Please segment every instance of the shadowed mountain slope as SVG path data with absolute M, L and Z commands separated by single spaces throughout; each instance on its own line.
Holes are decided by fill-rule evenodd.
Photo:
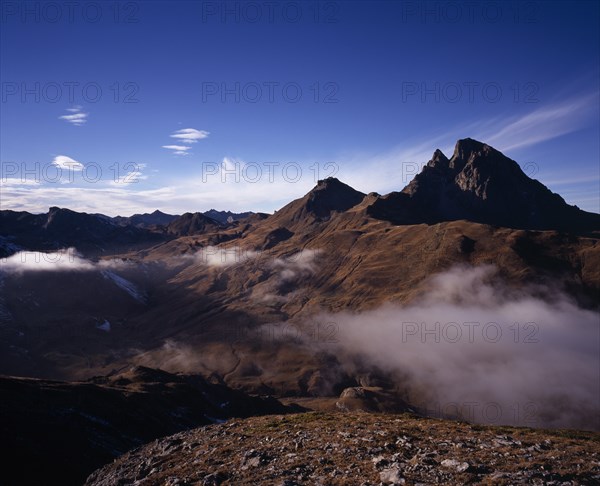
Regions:
M 36 464 L 34 468 L 3 468 L 2 485 L 80 485 L 95 468 L 109 462 L 127 451 L 157 438 L 194 427 L 222 421 L 226 418 L 287 412 L 293 410 L 274 399 L 249 396 L 220 384 L 210 383 L 198 376 L 175 375 L 154 369 L 137 367 L 105 377 L 97 377 L 85 382 L 61 382 L 0 376 L 0 431 L 3 437 L 0 451 L 6 464 L 23 465 L 30 461 Z
M 167 225 L 166 230 L 168 233 L 178 236 L 192 235 L 202 233 L 208 231 L 213 231 L 217 229 L 221 226 L 220 222 L 199 212 L 194 213 L 185 213 L 173 220 Z
M 82 213 L 63 208 L 53 207 L 45 214 L 35 214 L 6 210 L 0 211 L 0 244 L 0 256 L 6 256 L 22 248 L 29 250 L 42 250 L 46 251 L 70 247 L 75 247 L 82 252 L 92 254 L 107 254 L 137 249 L 164 241 L 165 237 L 142 228 L 131 226 L 121 226 L 107 216 L 102 215 Z

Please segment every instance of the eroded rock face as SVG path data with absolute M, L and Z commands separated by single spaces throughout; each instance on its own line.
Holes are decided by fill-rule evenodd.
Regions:
M 365 485 L 394 484 L 596 484 L 600 479 L 600 435 L 593 433 L 558 431 L 553 432 L 522 428 L 472 426 L 464 423 L 420 418 L 409 415 L 389 415 L 358 413 L 310 413 L 282 416 L 257 417 L 205 427 L 156 441 L 126 454 L 116 461 L 95 472 L 88 478 L 86 486 L 113 486 L 127 484 L 192 484 L 197 485 L 234 484 L 269 484 L 278 485 L 319 484 L 336 485 L 359 484 Z M 352 388 L 345 395 L 362 396 L 361 391 Z

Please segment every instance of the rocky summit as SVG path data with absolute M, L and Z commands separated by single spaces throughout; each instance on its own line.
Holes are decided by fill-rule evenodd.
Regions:
M 562 197 L 552 192 L 540 182 L 527 176 L 516 162 L 487 144 L 468 138 L 457 141 L 453 155 L 449 160 L 439 149 L 435 151 L 432 158 L 423 169 L 402 192 L 410 197 L 405 203 L 421 212 L 422 221 L 435 222 L 461 219 L 514 228 L 571 230 L 582 231 L 598 228 L 598 215 L 585 212 L 567 204 Z
M 600 434 L 537 430 L 522 428 L 474 426 L 464 423 L 421 418 L 406 414 L 401 415 L 356 413 L 352 414 L 305 413 L 283 416 L 279 415 L 253 418 L 204 427 L 170 436 L 129 452 L 114 462 L 93 473 L 86 482 L 86 486 L 113 486 L 129 484 L 150 485 L 219 485 L 258 484 L 284 486 L 303 485 L 416 485 L 434 484 L 447 485 L 478 484 L 501 485 L 529 484 L 562 485 L 591 485 L 600 483 Z

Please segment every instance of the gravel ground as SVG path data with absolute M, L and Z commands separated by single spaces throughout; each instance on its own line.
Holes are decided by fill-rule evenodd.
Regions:
M 114 462 L 93 473 L 86 482 L 87 486 L 137 485 L 182 485 L 257 484 L 288 486 L 299 484 L 323 485 L 452 484 L 504 484 L 585 485 L 600 484 L 600 434 L 590 432 L 541 430 L 524 428 L 479 426 L 452 421 L 422 418 L 407 414 L 333 413 L 313 412 L 293 415 L 256 417 L 203 427 L 158 440 L 125 454 Z

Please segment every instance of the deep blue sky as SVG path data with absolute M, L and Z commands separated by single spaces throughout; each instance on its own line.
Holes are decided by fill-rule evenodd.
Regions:
M 50 204 L 110 214 L 126 214 L 159 208 L 171 212 L 223 209 L 271 211 L 309 190 L 316 183 L 315 166 L 323 177 L 336 171 L 336 176 L 364 192 L 400 190 L 437 147 L 448 153 L 458 138 L 473 137 L 489 143 L 519 162 L 526 172 L 583 209 L 599 212 L 599 135 L 600 17 L 598 2 L 483 2 L 409 1 L 275 2 L 204 2 L 200 1 L 78 2 L 2 2 L 0 21 L 1 135 L 2 187 L 1 208 L 45 211 Z M 66 157 L 79 163 L 72 172 L 63 167 L 60 181 L 46 181 L 58 174 L 47 167 Z M 183 129 L 196 129 L 202 138 L 188 143 L 170 136 Z M 121 177 L 133 173 L 135 163 L 139 174 L 114 184 L 115 166 Z M 216 164 L 224 163 L 235 173 L 214 175 Z M 76 115 L 77 124 L 59 117 Z M 102 180 L 96 181 L 96 168 L 102 168 Z M 269 179 L 269 163 L 278 164 Z M 222 100 L 222 87 L 231 91 Z M 68 85 L 74 86 L 71 100 Z

